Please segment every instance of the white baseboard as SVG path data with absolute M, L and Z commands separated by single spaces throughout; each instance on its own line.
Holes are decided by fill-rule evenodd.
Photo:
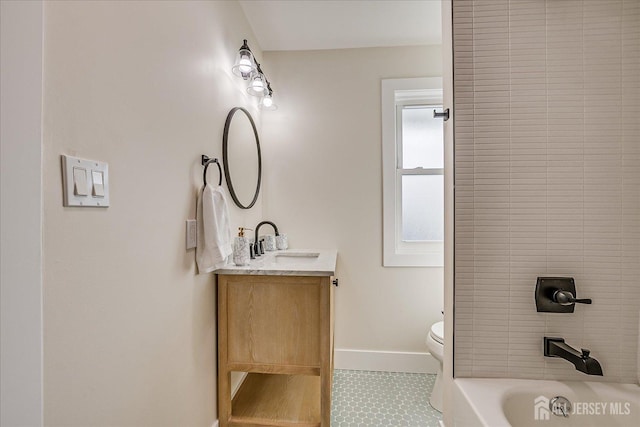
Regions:
M 231 391 L 231 398 L 235 397 L 235 395 L 246 378 L 248 374 L 247 372 L 242 372 L 241 375 L 235 376 L 232 378 Z M 217 420 L 213 423 L 212 427 L 219 427 L 219 420 Z
M 342 349 L 335 349 L 334 354 L 335 359 L 334 365 L 336 369 L 379 371 L 392 372 L 423 373 L 433 374 L 437 373 L 438 361 L 429 354 L 431 353 L 374 351 L 364 350 Z
M 240 387 L 246 378 L 248 374 L 247 372 L 241 372 L 239 376 L 233 375 L 232 374 L 231 383 L 231 398 L 233 399 L 235 396 Z

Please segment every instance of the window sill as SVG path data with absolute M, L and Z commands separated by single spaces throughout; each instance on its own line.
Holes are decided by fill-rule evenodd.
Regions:
M 383 267 L 444 267 L 444 254 L 441 252 L 419 253 L 397 253 L 384 253 Z

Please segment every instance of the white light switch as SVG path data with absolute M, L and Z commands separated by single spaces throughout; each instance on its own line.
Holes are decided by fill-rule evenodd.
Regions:
M 62 155 L 63 187 L 63 205 L 67 207 L 77 206 L 80 207 L 109 207 L 109 193 L 108 164 L 103 162 Z
M 87 173 L 86 169 L 77 167 L 73 167 L 73 175 L 74 191 L 74 195 L 79 196 L 88 196 Z
M 103 177 L 103 173 L 100 171 L 92 171 L 92 175 L 93 187 L 92 195 L 95 197 L 104 197 L 105 193 L 104 190 Z

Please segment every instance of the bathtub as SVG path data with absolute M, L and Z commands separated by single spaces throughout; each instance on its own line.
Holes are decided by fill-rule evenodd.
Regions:
M 633 384 L 624 384 L 593 382 L 502 379 L 477 379 L 455 379 L 454 384 L 454 423 L 456 427 L 509 427 L 545 427 L 567 426 L 591 427 L 640 426 L 640 386 Z M 573 405 L 568 417 L 554 415 L 549 410 L 549 400 L 557 396 L 566 397 Z

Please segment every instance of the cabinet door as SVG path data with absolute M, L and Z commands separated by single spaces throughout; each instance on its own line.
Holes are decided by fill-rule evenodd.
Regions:
M 230 365 L 248 365 L 253 364 L 320 368 L 321 326 L 321 279 L 312 277 L 270 276 L 226 276 L 227 324 L 227 356 Z

